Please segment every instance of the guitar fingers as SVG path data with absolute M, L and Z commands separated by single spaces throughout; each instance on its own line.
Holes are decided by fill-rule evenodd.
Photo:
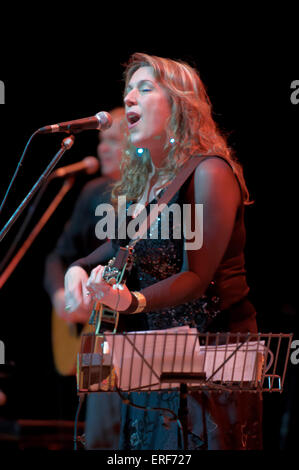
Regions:
M 88 285 L 92 282 L 96 282 L 95 281 L 99 276 L 102 271 L 103 271 L 104 267 L 100 265 L 99 265 L 91 271 L 90 275 L 87 281 L 87 285 Z
M 104 269 L 104 266 L 98 265 L 100 266 L 98 266 L 92 270 L 89 278 L 87 281 L 86 285 L 86 289 L 90 292 L 93 293 L 97 292 L 98 283 L 99 284 L 101 283 Z
M 92 300 L 93 294 L 94 293 L 90 291 L 87 286 L 87 283 L 82 283 L 82 295 L 83 305 L 86 307 L 88 307 L 90 304 Z

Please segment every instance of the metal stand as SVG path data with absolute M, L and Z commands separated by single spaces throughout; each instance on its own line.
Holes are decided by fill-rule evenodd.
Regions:
M 32 244 L 35 239 L 42 229 L 54 212 L 64 197 L 73 185 L 74 181 L 74 177 L 69 177 L 64 183 L 60 190 L 51 203 L 27 238 L 13 258 L 9 263 L 3 272 L 0 276 L 0 289 L 1 289 L 17 266 L 25 254 Z
M 187 396 L 190 391 L 212 391 L 248 392 L 257 393 L 278 391 L 282 393 L 293 334 L 251 333 L 246 334 L 236 333 L 210 333 L 202 334 L 186 326 L 169 330 L 113 334 L 109 332 L 97 335 L 93 334 L 83 335 L 77 366 L 77 391 L 79 396 L 95 392 L 171 391 L 177 390 L 180 394 L 180 403 L 178 415 L 183 431 L 180 446 L 188 449 L 188 419 Z
M 75 136 L 71 135 L 63 139 L 60 150 L 56 154 L 46 169 L 39 178 L 35 185 L 31 189 L 25 198 L 19 206 L 3 228 L 0 233 L 0 242 L 4 238 L 7 233 L 20 215 L 31 200 L 40 187 L 45 182 L 56 165 L 66 151 L 71 148 L 74 142 Z
M 188 447 L 188 414 L 187 399 L 188 391 L 187 384 L 185 383 L 181 383 L 180 386 L 180 403 L 178 413 L 178 418 L 182 426 L 183 432 L 183 442 L 181 442 L 181 435 L 178 431 L 178 439 L 179 447 L 183 449 L 187 449 Z

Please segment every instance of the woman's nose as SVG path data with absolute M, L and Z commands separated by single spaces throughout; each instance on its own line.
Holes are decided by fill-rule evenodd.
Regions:
M 136 90 L 132 89 L 132 90 L 128 92 L 124 99 L 124 102 L 126 106 L 131 106 L 137 103 L 137 95 Z

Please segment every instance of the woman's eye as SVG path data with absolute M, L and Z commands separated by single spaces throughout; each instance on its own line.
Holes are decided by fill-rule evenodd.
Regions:
M 150 88 L 142 88 L 141 91 L 144 92 L 149 92 L 153 90 Z

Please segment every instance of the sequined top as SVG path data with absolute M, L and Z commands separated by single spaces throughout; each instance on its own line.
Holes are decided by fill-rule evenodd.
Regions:
M 184 187 L 174 195 L 167 207 L 177 204 L 181 207 L 181 220 L 174 220 L 173 213 L 169 211 L 169 233 L 167 233 L 167 239 L 163 239 L 162 227 L 165 228 L 166 214 L 162 212 L 148 230 L 146 238 L 139 240 L 134 249 L 134 257 L 133 267 L 127 282 L 128 289 L 139 291 L 171 276 L 180 272 L 182 268 L 184 244 L 183 225 L 183 197 Z M 179 305 L 123 318 L 119 328 L 124 331 L 141 329 L 156 330 L 186 325 L 197 328 L 201 332 L 207 331 L 210 324 L 221 311 L 221 304 L 216 282 L 212 280 L 205 294 L 196 300 Z M 158 198 L 152 200 L 146 208 L 148 213 L 152 204 L 156 204 L 164 191 L 163 189 Z M 132 221 L 132 217 L 127 216 L 127 225 Z M 129 241 L 128 239 L 120 244 L 124 245 Z M 127 213 L 130 206 L 130 202 L 127 206 Z M 120 243 L 116 240 L 115 245 Z M 165 297 L 169 293 L 165 292 Z

